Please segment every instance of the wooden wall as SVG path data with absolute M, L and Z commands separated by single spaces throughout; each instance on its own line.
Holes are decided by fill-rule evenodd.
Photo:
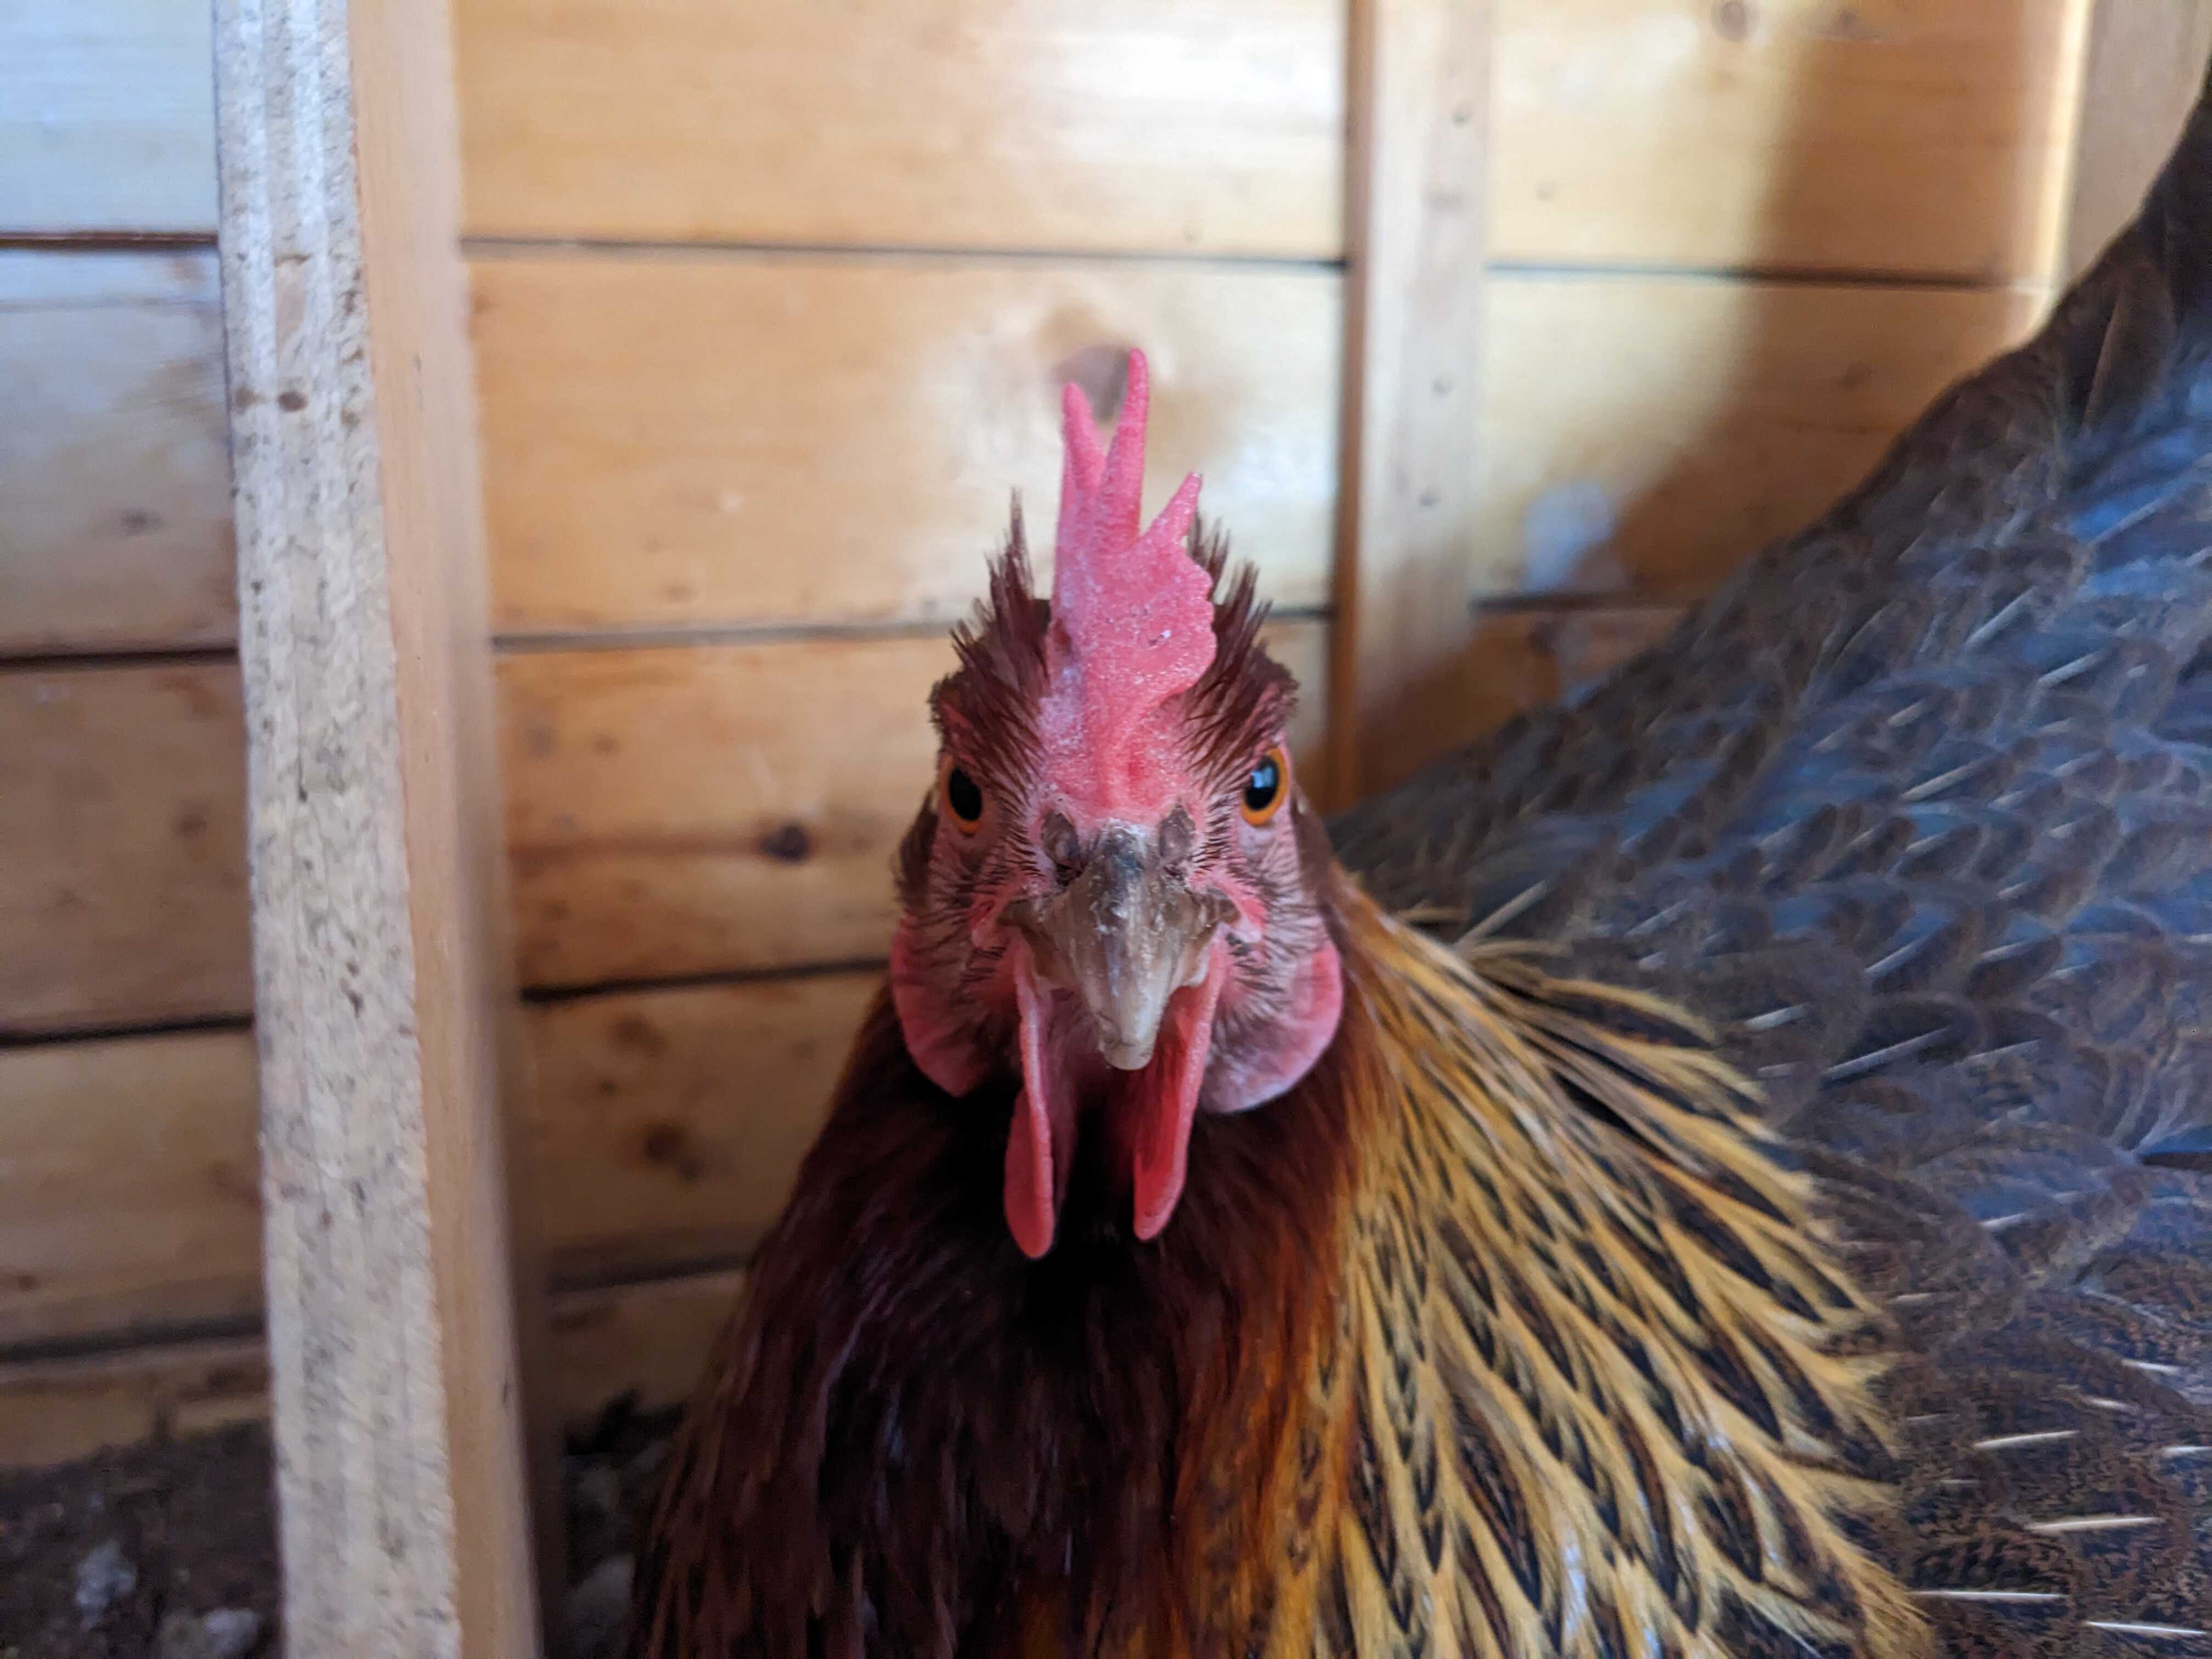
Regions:
M 535 1174 L 562 1282 L 556 1329 L 575 1407 L 628 1384 L 673 1395 L 810 1135 L 888 936 L 890 851 L 929 775 L 923 700 L 1018 487 L 1050 523 L 1057 384 L 1075 378 L 1110 416 L 1127 344 L 1154 362 L 1153 497 L 1189 468 L 1279 605 L 1276 643 L 1308 686 L 1299 763 L 1321 791 L 1331 614 L 1346 373 L 1346 0 L 878 0 L 836 8 L 696 0 L 459 0 L 460 94 L 516 913 L 536 1077 Z M 87 0 L 0 11 L 0 408 L 40 411 L 0 434 L 0 1457 L 34 1455 L 255 1407 L 258 1244 L 240 760 L 204 20 L 186 0 Z M 1493 0 L 1480 533 L 1467 550 L 1468 732 L 1632 651 L 1735 560 L 1821 507 L 1938 388 L 2031 325 L 2058 270 L 2088 0 Z

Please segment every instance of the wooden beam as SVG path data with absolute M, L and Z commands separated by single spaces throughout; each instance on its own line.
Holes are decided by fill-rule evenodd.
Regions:
M 1347 319 L 1346 462 L 1336 647 L 1331 781 L 1340 801 L 1386 785 L 1470 732 L 1463 685 L 1474 630 L 1468 563 L 1480 506 L 1479 361 L 1483 312 L 1491 7 L 1487 0 L 1353 0 L 1351 32 L 1352 279 Z
M 2167 158 L 2203 82 L 2208 51 L 2212 51 L 2212 0 L 2096 0 L 2081 82 L 2061 286 L 2085 270 L 2136 213 L 2152 179 Z
M 262 1078 L 262 1194 L 288 1647 L 295 1654 L 525 1655 L 540 1648 L 504 1169 L 500 1063 L 511 1031 L 471 386 L 466 339 L 449 22 L 444 0 L 218 0 L 216 16 L 222 269 L 234 452 L 257 1013 Z
M 1340 249 L 1343 0 L 848 0 L 848 3 L 731 3 L 729 0 L 472 0 L 459 8 L 470 233 L 496 237 L 744 243 L 1333 257 Z

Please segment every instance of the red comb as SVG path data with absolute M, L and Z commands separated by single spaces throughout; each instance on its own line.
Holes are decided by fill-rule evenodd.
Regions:
M 1201 481 L 1188 475 L 1148 529 L 1139 530 L 1149 387 L 1146 358 L 1134 349 L 1129 353 L 1126 394 L 1109 447 L 1100 453 L 1088 400 L 1075 385 L 1066 386 L 1063 398 L 1065 454 L 1048 649 L 1050 681 L 1039 721 L 1049 775 L 1073 802 L 1101 814 L 1164 807 L 1174 738 L 1164 705 L 1199 681 L 1215 654 L 1211 577 L 1189 555 L 1188 544 Z

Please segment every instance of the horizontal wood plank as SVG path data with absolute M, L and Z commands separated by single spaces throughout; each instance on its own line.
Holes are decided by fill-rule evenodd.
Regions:
M 260 1215 L 253 1039 L 244 1030 L 223 1030 L 0 1049 L 0 1346 L 257 1315 L 259 1308 Z
M 893 921 L 890 855 L 927 790 L 936 751 L 925 707 L 929 687 L 955 663 L 948 641 L 937 636 L 523 653 L 501 660 L 503 760 L 520 960 L 525 983 L 542 987 L 875 959 L 885 951 Z M 1325 681 L 1325 627 L 1314 622 L 1277 623 L 1272 642 L 1309 691 L 1296 735 L 1301 766 L 1315 759 Z
M 471 231 L 480 235 L 823 245 L 1336 255 L 1342 249 L 1345 9 L 1317 0 L 1141 1 L 1107 15 L 1071 0 L 874 0 L 855 8 L 731 8 L 704 0 L 470 0 L 459 10 Z M 1987 281 L 2045 280 L 2062 231 L 2063 175 L 2087 0 L 1869 0 L 1845 8 L 1825 0 L 1503 0 L 1494 9 L 1493 250 L 1506 260 L 1895 271 Z
M 0 8 L 0 235 L 138 233 L 213 234 L 216 212 L 210 7 L 168 0 L 20 0 Z
M 1484 528 L 1475 539 L 1468 592 L 1704 589 L 1769 540 L 1798 529 L 1853 484 L 1940 390 L 2027 333 L 2043 311 L 2038 293 L 1720 282 L 1692 277 L 1494 278 L 1488 289 Z
M 781 1208 L 799 1162 L 817 1132 L 853 1038 L 883 976 L 872 971 L 601 994 L 537 1006 L 529 1013 L 537 1100 L 532 1116 L 534 1175 L 556 1273 L 566 1280 L 629 1274 L 748 1253 Z
M 1502 260 L 1906 273 L 1986 282 L 2047 281 L 2063 228 L 2065 173 L 2086 0 L 1498 0 L 1492 158 L 1492 257 Z
M 240 1337 L 141 1348 L 94 1357 L 0 1364 L 0 1466 L 42 1468 L 161 1435 L 186 1435 L 269 1415 L 266 1347 L 258 1338 Z M 564 1422 L 584 1425 L 620 1395 L 633 1393 L 647 1410 L 685 1399 L 704 1366 L 708 1351 L 742 1290 L 742 1273 L 726 1271 L 562 1295 L 553 1303 L 549 1374 L 554 1407 Z
M 781 1206 L 880 975 L 865 972 L 647 990 L 566 1000 L 531 1009 L 527 1027 L 535 1092 L 525 1137 L 550 1269 L 562 1283 L 597 1282 L 740 1256 L 752 1248 Z M 255 1057 L 251 1032 L 228 1030 L 0 1048 L 0 1350 L 98 1337 L 152 1336 L 182 1325 L 256 1319 L 262 1305 Z
M 230 664 L 191 662 L 125 667 L 17 669 L 0 675 L 0 1035 L 246 1013 L 252 1006 L 242 814 L 245 787 L 242 719 L 237 670 Z
M 1131 0 L 1106 9 L 1084 0 L 864 0 L 842 5 L 731 5 L 721 0 L 461 0 L 457 13 L 469 232 L 479 235 L 855 245 L 1328 255 L 1340 246 L 1344 18 L 1333 0 Z
M 1161 500 L 1189 470 L 1206 475 L 1205 511 L 1227 523 L 1279 602 L 1308 607 L 1326 602 L 1332 564 L 1341 348 L 1341 281 L 1331 273 L 1085 262 L 528 256 L 479 258 L 473 274 L 498 626 L 523 632 L 643 625 L 950 620 L 971 603 L 984 556 L 1006 532 L 1009 490 L 1021 491 L 1040 562 L 1048 567 L 1058 486 L 1060 386 L 1070 379 L 1088 386 L 1103 416 L 1118 406 L 1127 345 L 1146 349 L 1155 375 L 1148 496 Z
M 0 653 L 55 653 L 228 643 L 235 635 L 235 599 L 221 313 L 213 254 L 201 251 L 141 255 L 0 250 L 0 409 L 32 415 L 0 424 Z

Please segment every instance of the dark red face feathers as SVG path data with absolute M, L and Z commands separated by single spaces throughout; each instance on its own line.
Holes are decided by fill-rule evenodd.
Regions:
M 1146 361 L 1133 350 L 1121 418 L 1103 454 L 1082 394 L 1066 390 L 1064 466 L 1052 604 L 1034 597 L 1018 509 L 986 605 L 953 636 L 962 665 L 932 698 L 943 745 L 936 788 L 908 835 L 898 860 L 902 913 L 891 957 L 894 1000 L 910 1054 L 937 1085 L 960 1097 L 1001 1072 L 1021 1079 L 1006 1153 L 1005 1211 L 1016 1242 L 1033 1257 L 1049 1249 L 1078 1151 L 1110 1157 L 1127 1176 L 1134 1235 L 1148 1240 L 1166 1226 L 1182 1191 L 1194 1115 L 1261 1106 L 1303 1077 L 1334 1036 L 1341 1000 L 1341 973 L 1323 911 L 1327 848 L 1292 779 L 1283 741 L 1296 685 L 1262 650 L 1251 572 L 1224 580 L 1224 550 L 1196 533 L 1197 476 L 1188 477 L 1147 528 L 1139 510 L 1149 392 Z

